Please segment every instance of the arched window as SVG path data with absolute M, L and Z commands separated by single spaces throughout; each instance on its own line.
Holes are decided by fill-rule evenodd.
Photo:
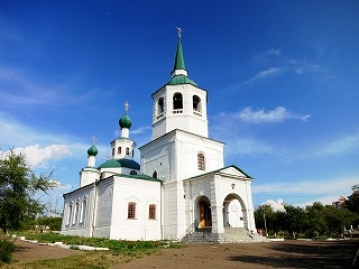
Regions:
M 173 108 L 174 110 L 179 109 L 183 109 L 183 101 L 182 94 L 180 93 L 175 93 L 173 97 Z
M 86 210 L 86 200 L 83 200 L 82 203 L 81 208 L 82 206 L 81 210 L 80 223 L 84 223 Z
M 130 154 L 130 150 L 127 146 L 126 151 L 126 155 L 129 155 Z
M 114 156 L 115 152 L 115 148 L 112 148 L 112 156 Z
M 128 204 L 128 219 L 135 219 L 136 215 L 136 203 L 132 202 L 131 202 L 129 203 Z
M 152 175 L 152 177 L 157 179 L 157 171 L 154 171 Z
M 157 104 L 157 114 L 160 114 L 164 112 L 164 100 L 162 97 L 158 99 Z
M 200 97 L 199 97 L 196 95 L 194 95 L 192 99 L 193 99 L 193 110 L 198 112 L 202 112 L 201 109 L 201 101 Z
M 198 153 L 197 155 L 198 169 L 201 170 L 205 170 L 205 158 L 203 154 L 202 153 Z
M 68 205 L 66 217 L 66 225 L 69 225 L 71 222 L 71 218 L 73 209 L 73 205 L 72 203 Z
M 149 207 L 149 219 L 154 220 L 156 219 L 156 205 L 154 204 L 150 204 Z
M 79 211 L 79 203 L 78 201 L 75 205 L 75 207 L 73 211 L 73 215 L 72 224 L 74 225 L 76 224 Z
M 121 154 L 121 147 L 118 147 L 118 152 L 116 153 Z

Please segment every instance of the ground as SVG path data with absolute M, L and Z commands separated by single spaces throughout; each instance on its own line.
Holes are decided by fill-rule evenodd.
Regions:
M 123 263 L 115 265 L 113 269 L 179 268 L 184 269 L 191 269 L 200 267 L 207 268 L 223 268 L 227 269 L 236 268 L 246 269 L 247 268 L 265 269 L 278 268 L 311 268 L 320 269 L 351 268 L 353 260 L 359 246 L 359 240 L 323 241 L 296 241 L 292 240 L 290 241 L 259 243 L 217 244 L 189 244 L 177 249 L 162 249 L 154 254 L 138 259 L 133 260 L 128 263 Z M 80 254 L 84 252 L 77 250 L 68 250 L 55 247 L 33 244 L 25 242 L 17 241 L 18 249 L 13 257 L 20 263 L 45 259 L 56 259 L 68 256 Z

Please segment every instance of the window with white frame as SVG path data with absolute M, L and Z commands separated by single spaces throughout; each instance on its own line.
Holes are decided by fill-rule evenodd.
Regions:
M 151 220 L 155 220 L 156 218 L 156 205 L 154 204 L 150 204 L 149 207 L 149 219 Z
M 131 202 L 129 203 L 128 204 L 128 219 L 135 219 L 136 217 L 136 203 L 132 202 Z

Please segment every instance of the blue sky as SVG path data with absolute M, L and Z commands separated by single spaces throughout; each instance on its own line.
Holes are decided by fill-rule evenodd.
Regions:
M 109 142 L 119 134 L 118 120 L 124 113 L 123 103 L 128 100 L 130 107 L 129 114 L 133 122 L 131 137 L 139 146 L 149 141 L 151 134 L 152 105 L 151 94 L 170 79 L 177 41 L 176 26 L 183 28 L 182 41 L 186 66 L 192 79 L 209 93 L 208 113 L 210 137 L 225 142 L 225 165 L 235 164 L 254 178 L 252 186 L 254 204 L 259 205 L 270 200 L 296 205 L 304 205 L 316 201 L 331 203 L 341 195 L 348 196 L 351 192 L 351 186 L 359 183 L 359 49 L 359 1 L 310 0 L 276 1 L 171 1 L 165 0 L 135 1 L 0 1 L 0 150 L 3 155 L 10 147 L 26 153 L 28 162 L 37 173 L 54 170 L 55 179 L 62 185 L 51 193 L 48 199 L 57 201 L 58 207 L 62 206 L 61 194 L 78 186 L 79 170 L 87 164 L 86 150 L 91 146 L 91 136 L 96 135 L 99 152 L 97 164 L 103 163 L 110 151 Z

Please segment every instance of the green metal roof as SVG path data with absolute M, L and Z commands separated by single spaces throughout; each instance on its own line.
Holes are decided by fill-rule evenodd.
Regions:
M 132 127 L 132 122 L 130 118 L 126 113 L 119 121 L 119 124 L 121 128 L 125 128 L 130 129 L 131 125 Z
M 184 75 L 175 75 L 177 76 L 173 76 L 169 82 L 165 84 L 167 85 L 171 85 L 186 84 L 191 84 L 195 86 L 198 86 L 195 82 L 186 76 Z
M 130 159 L 123 158 L 121 159 L 110 159 L 105 162 L 98 167 L 97 169 L 106 168 L 118 168 L 120 167 L 134 169 L 138 170 L 140 169 L 140 165 L 135 161 Z
M 210 174 L 214 174 L 219 172 L 223 170 L 231 167 L 236 169 L 243 174 L 244 174 L 244 176 L 248 178 L 253 179 L 252 177 L 247 174 L 241 169 L 235 165 L 230 165 L 219 169 L 207 172 L 196 176 L 190 178 L 195 178 L 205 175 Z
M 138 175 L 130 175 L 120 174 L 117 176 L 120 176 L 130 178 L 145 180 L 150 181 L 162 182 L 162 180 L 155 178 L 153 178 L 153 177 L 142 174 Z
M 185 66 L 183 53 L 181 41 L 181 38 L 179 38 L 178 41 L 176 53 L 174 65 L 174 70 L 181 69 L 185 70 Z
M 94 156 L 96 157 L 98 153 L 98 151 L 96 147 L 94 146 L 96 145 L 93 145 L 88 149 L 87 154 L 88 152 L 88 156 Z

